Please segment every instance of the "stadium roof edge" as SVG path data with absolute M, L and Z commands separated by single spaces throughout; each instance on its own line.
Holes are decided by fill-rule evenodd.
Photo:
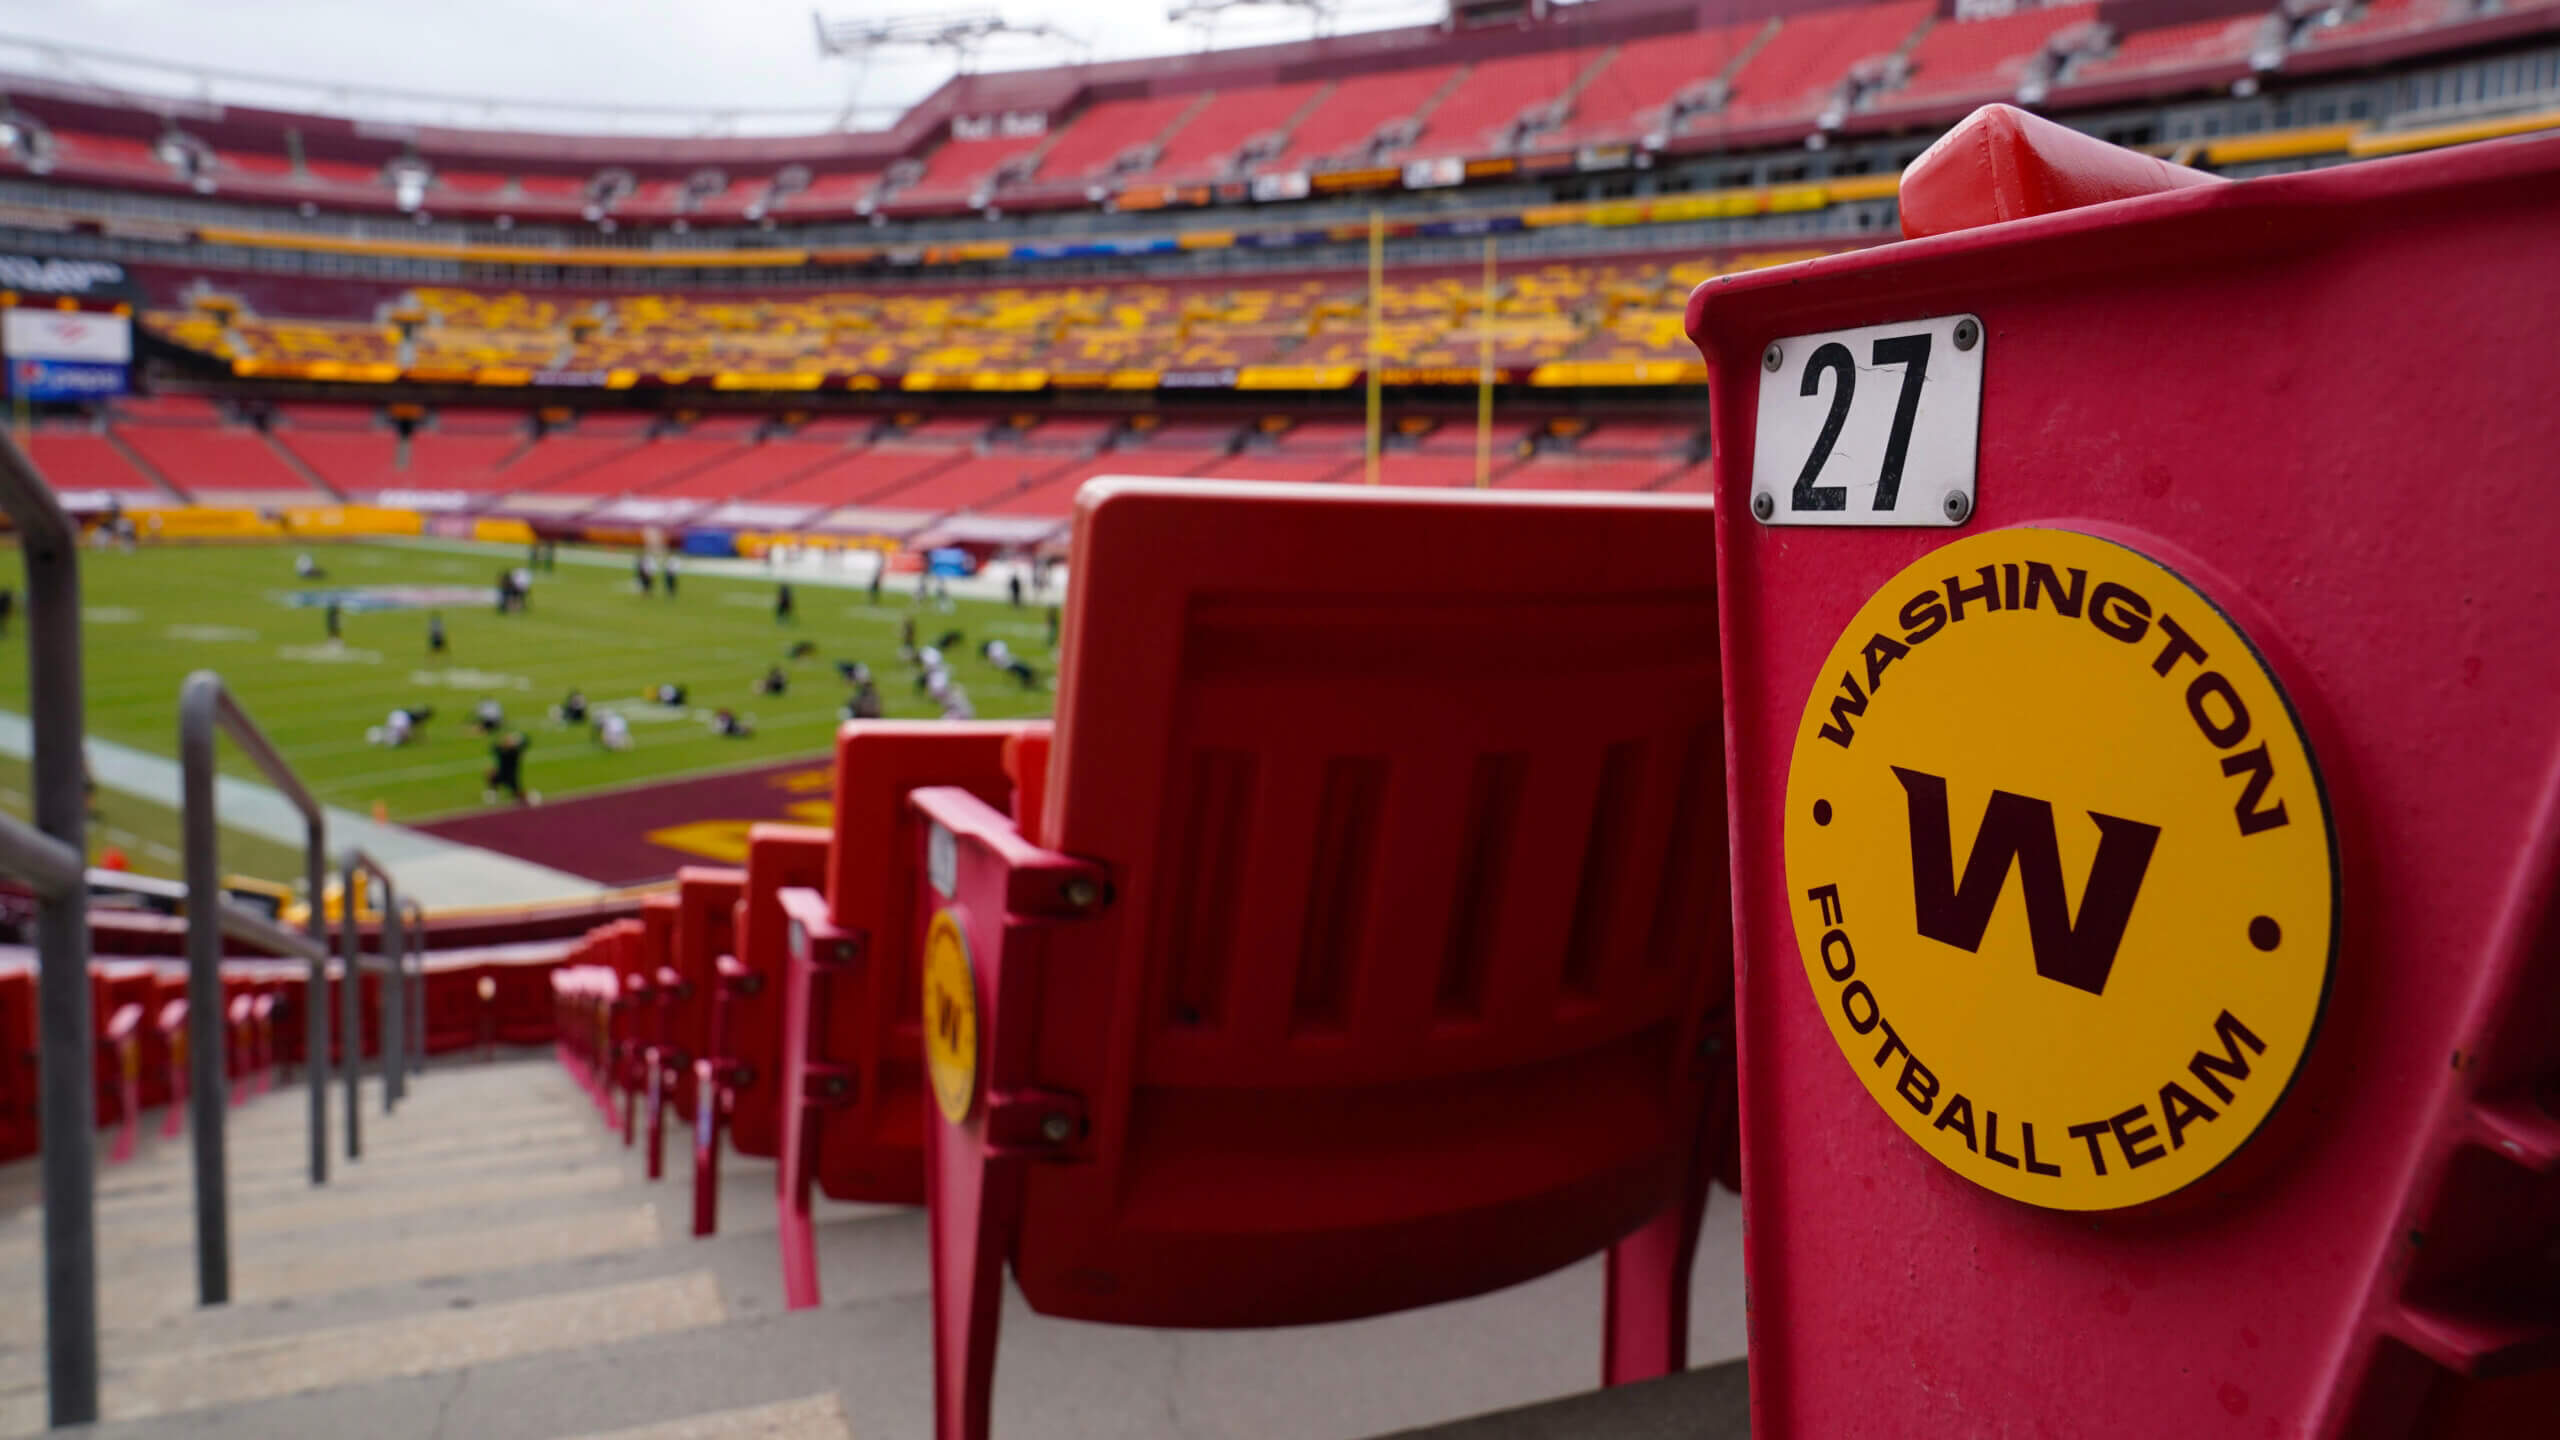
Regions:
M 820 164 L 859 170 L 883 167 L 936 139 L 955 117 L 1037 111 L 1052 117 L 1084 100 L 1361 73 L 1423 59 L 1469 61 L 1570 46 L 1623 42 L 1700 25 L 1707 7 L 1698 0 L 1587 0 L 1552 10 L 1546 22 L 1453 33 L 1440 24 L 1421 24 L 1224 49 L 953 75 L 883 129 L 754 135 L 677 135 L 476 128 L 272 109 L 206 98 L 217 91 L 209 79 L 197 95 L 129 89 L 24 73 L 0 73 L 0 95 L 26 102 L 47 121 L 68 120 L 99 133 L 153 133 L 173 121 L 215 145 L 271 146 L 285 129 L 297 130 L 311 154 L 378 163 L 414 147 L 433 158 L 506 164 L 522 171 L 543 173 L 607 165 L 652 169 L 709 164 Z M 1714 23 L 1834 8 L 1865 0 L 1735 0 L 1717 6 Z M 584 110 L 562 102 L 536 100 L 515 104 L 517 109 Z M 670 112 L 679 107 L 597 107 L 596 115 L 620 110 Z M 697 107 L 706 120 L 725 112 L 719 106 Z

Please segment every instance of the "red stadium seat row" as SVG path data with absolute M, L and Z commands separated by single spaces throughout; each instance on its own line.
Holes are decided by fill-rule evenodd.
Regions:
M 781 1156 L 782 1262 L 792 1305 L 816 1304 L 813 1197 L 928 1205 L 938 1436 L 986 1436 L 1006 1278 L 1043 1315 L 1174 1328 L 1310 1324 L 1446 1302 L 1609 1252 L 1604 1379 L 1633 1381 L 1683 1364 L 1686 1275 L 1710 1176 L 1739 1176 L 1747 1202 L 1754 1433 L 1922 1435 L 1999 1421 L 2109 1440 L 2226 1430 L 2483 1440 L 2542 1433 L 2560 1398 L 2560 1119 L 2560 721 L 2560 620 L 2539 595 L 2560 527 L 2545 493 L 2558 282 L 2502 263 L 2553 224 L 2560 139 L 2226 186 L 1993 106 L 1905 179 L 1905 224 L 1932 244 L 1699 288 L 1687 324 L 1718 374 L 1721 516 L 1705 501 L 1120 482 L 1081 497 L 1053 724 L 852 724 L 838 734 L 831 828 L 757 827 L 743 871 L 688 871 L 660 914 L 600 930 L 560 991 L 587 1019 L 572 1062 L 612 1091 L 695 1108 L 699 1188 L 722 1148 Z M 1822 371 L 1922 363 L 1933 364 L 1902 481 L 1867 479 L 1872 450 L 1832 456 Z M 2265 323 L 2137 386 L 2090 335 L 2149 354 L 2245 305 Z M 2282 415 L 2254 402 L 2327 333 L 2368 342 Z M 2410 575 L 2458 575 L 2477 605 L 2411 599 Z M 2406 484 L 2419 471 L 2462 475 L 2465 505 Z M 1889 385 L 1851 424 L 1887 434 Z
M 185 1051 L 186 977 L 183 966 L 128 962 L 93 964 L 90 978 L 97 1124 L 118 1132 L 106 1155 L 111 1164 L 132 1157 L 147 1110 L 163 1109 L 163 1133 L 179 1134 L 188 1085 Z M 269 1088 L 278 1066 L 299 1063 L 300 968 L 251 962 L 224 968 L 225 1041 L 232 1098 L 236 1104 Z M 0 962 L 0 1074 L 0 1162 L 35 1153 L 41 1142 L 36 978 L 34 969 L 20 962 Z
M 656 1171 L 668 1111 L 694 1122 L 697 1232 L 716 1226 L 720 1149 L 780 1159 L 781 1256 L 791 1304 L 818 1303 L 811 1200 L 933 1205 L 942 1434 L 983 1435 L 996 1273 L 1009 1254 L 1033 1304 L 1052 1313 L 1147 1324 L 1287 1324 L 1346 1318 L 1481 1293 L 1614 1245 L 1608 1376 L 1639 1379 L 1681 1364 L 1687 1266 L 1709 1175 L 1729 1167 L 1730 1047 L 1717 1039 L 1725 986 L 1712 597 L 1671 580 L 1713 546 L 1706 505 L 1621 498 L 1573 507 L 1342 488 L 1338 498 L 1262 489 L 1131 483 L 1085 505 L 1058 724 L 857 723 L 838 739 L 832 829 L 757 825 L 743 870 L 685 870 L 674 895 L 590 934 L 555 978 L 563 1058 Z M 1526 706 L 1490 653 L 1587 617 L 1641 644 L 1585 650 L 1635 705 L 1600 722 L 1568 681 Z M 1563 618 L 1534 598 L 1559 547 L 1572 573 L 1608 574 L 1609 614 Z M 1379 1169 L 1379 1141 L 1431 1110 L 1447 1111 L 1446 1143 Z M 984 1037 L 984 1076 L 956 1100 L 948 1064 L 953 1024 Z M 1299 595 L 1287 618 L 1210 603 L 1232 585 Z M 1228 654 L 1314 665 L 1283 695 Z M 1431 993 L 1407 993 L 1397 955 L 1447 954 Z M 1503 839 L 1423 823 L 1446 802 L 1474 808 Z M 1456 631 L 1437 599 L 1462 576 L 1479 603 Z M 1297 564 L 1310 552 L 1344 557 L 1319 580 Z M 969 1019 L 951 1018 L 951 986 L 971 994 Z

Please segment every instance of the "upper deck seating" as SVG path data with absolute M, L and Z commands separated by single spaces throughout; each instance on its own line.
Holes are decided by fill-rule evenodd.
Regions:
M 1281 133 L 1326 87 L 1323 81 L 1310 81 L 1278 85 L 1245 87 L 1219 91 L 1167 139 L 1154 167 L 1133 177 L 1174 182 L 1210 178 L 1227 172 L 1248 142 Z
M 1855 5 L 1794 15 L 1736 71 L 1726 106 L 1690 121 L 1689 130 L 1809 124 L 1833 98 L 1852 66 L 1859 61 L 1898 52 L 1936 11 L 1930 0 L 1894 0 L 1881 5 Z
M 1935 23 L 1911 54 L 1912 73 L 1906 85 L 1877 97 L 1876 108 L 1893 108 L 1911 103 L 2015 98 L 2028 65 L 2057 34 L 2095 20 L 2099 9 L 2094 3 L 2054 6 L 1987 20 Z
M 1498 58 L 1475 63 L 1435 106 L 1425 121 L 1415 153 L 1439 156 L 1473 156 L 1507 151 L 1514 124 L 1531 112 L 1554 106 L 1577 81 L 1607 54 L 1605 47 L 1582 47 Z
M 1104 101 L 1090 107 L 1074 118 L 1042 157 L 1037 177 L 1043 180 L 1079 182 L 1111 168 L 1125 153 L 1153 144 L 1201 99 L 1197 94 Z
M 1694 85 L 1722 76 L 1766 27 L 1767 21 L 1717 26 L 1697 32 L 1652 37 L 1624 44 L 1581 90 L 1563 127 L 1539 139 L 1540 146 L 1638 140 L 1648 133 L 1668 133 L 1667 112 L 1673 100 Z
M 1342 80 L 1291 128 L 1286 144 L 1265 169 L 1322 169 L 1330 163 L 1354 163 L 1364 158 L 1371 140 L 1390 122 L 1410 118 L 1458 71 L 1454 65 L 1405 68 L 1362 75 Z

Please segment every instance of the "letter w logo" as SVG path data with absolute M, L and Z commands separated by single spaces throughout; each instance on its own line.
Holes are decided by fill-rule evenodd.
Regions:
M 2095 995 L 2103 992 L 2160 832 L 2158 827 L 2090 811 L 2102 837 L 2074 922 L 2065 891 L 2052 808 L 2049 802 L 1994 789 L 1959 885 L 1955 879 L 1946 782 L 1939 777 L 1894 766 L 1908 799 L 1917 929 L 1927 937 L 1977 954 L 2014 862 L 2020 874 L 2036 971 L 2042 976 Z

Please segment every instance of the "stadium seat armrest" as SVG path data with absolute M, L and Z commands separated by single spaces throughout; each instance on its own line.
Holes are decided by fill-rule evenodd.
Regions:
M 753 994 L 762 988 L 762 976 L 748 967 L 733 954 L 721 954 L 716 961 L 715 967 L 722 990 L 732 994 Z
M 184 999 L 174 999 L 167 1002 L 160 1008 L 156 1021 L 156 1028 L 165 1036 L 182 1033 L 186 1025 L 187 1003 Z
M 140 1028 L 143 1016 L 142 1006 L 138 1003 L 128 1003 L 119 1007 L 113 1014 L 106 1028 L 105 1038 L 110 1045 L 122 1045 L 134 1039 Z
M 926 822 L 949 833 L 957 844 L 978 844 L 990 851 L 1006 870 L 1005 909 L 1009 914 L 1077 917 L 1091 912 L 1108 899 L 1108 881 L 1101 867 L 1094 863 L 1036 845 L 1024 836 L 1012 818 L 963 789 L 931 786 L 914 791 L 910 801 Z M 928 874 L 928 883 L 940 888 L 945 879 Z
M 867 954 L 867 936 L 857 930 L 849 930 L 835 925 L 824 893 L 808 887 L 784 887 L 776 895 L 787 921 L 789 949 L 793 959 L 822 968 L 850 968 L 860 964 Z

